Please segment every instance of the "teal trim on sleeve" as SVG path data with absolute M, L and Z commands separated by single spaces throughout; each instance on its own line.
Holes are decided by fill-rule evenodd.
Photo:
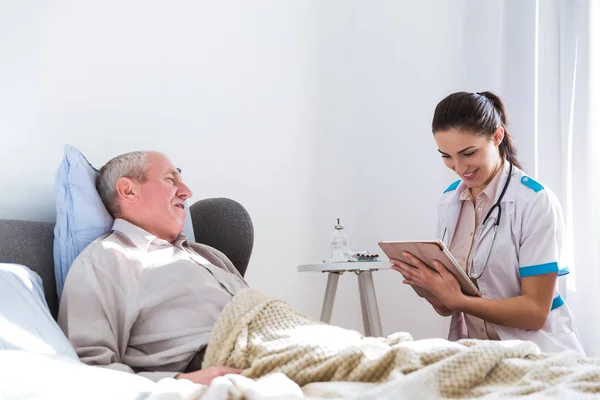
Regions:
M 461 181 L 462 180 L 458 180 L 454 182 L 442 193 L 446 193 L 450 191 L 456 190 L 459 185 Z
M 560 270 L 557 262 L 550 262 L 550 263 L 528 266 L 519 268 L 519 273 L 521 278 L 547 274 L 547 273 L 560 272 Z
M 565 302 L 561 295 L 560 294 L 555 298 L 554 298 L 552 303 L 551 310 L 551 311 L 563 305 Z
M 533 179 L 527 176 L 523 176 L 521 179 L 521 183 L 527 187 L 531 189 L 536 193 L 542 190 L 544 190 L 544 186 L 539 183 Z
M 559 268 L 558 275 L 559 277 L 564 276 L 569 274 L 570 272 L 569 268 L 566 266 L 560 269 Z

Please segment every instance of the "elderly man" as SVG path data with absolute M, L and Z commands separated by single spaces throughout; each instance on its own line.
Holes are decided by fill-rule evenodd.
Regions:
M 193 194 L 182 181 L 179 172 L 163 154 L 152 152 L 133 152 L 113 158 L 101 169 L 95 184 L 104 203 L 115 219 L 111 233 L 95 240 L 74 261 L 66 280 L 61 300 L 58 322 L 83 362 L 140 374 L 154 380 L 169 377 L 207 384 L 217 376 L 241 371 L 225 367 L 200 368 L 204 350 L 210 338 L 211 330 L 220 313 L 234 295 L 247 284 L 226 256 L 214 248 L 189 241 L 182 234 L 185 216 L 184 201 Z

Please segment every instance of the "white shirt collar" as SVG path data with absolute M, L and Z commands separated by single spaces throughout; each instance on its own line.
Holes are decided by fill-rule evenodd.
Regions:
M 181 234 L 171 243 L 163 239 L 159 238 L 136 225 L 124 219 L 118 218 L 114 220 L 112 230 L 120 233 L 130 240 L 136 248 L 145 252 L 151 243 L 166 245 L 174 245 L 178 247 L 182 246 L 187 241 L 187 237 L 185 235 Z

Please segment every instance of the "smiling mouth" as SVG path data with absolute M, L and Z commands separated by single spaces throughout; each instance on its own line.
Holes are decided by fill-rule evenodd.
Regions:
M 463 174 L 463 177 L 467 179 L 469 179 L 473 177 L 474 177 L 478 170 L 477 168 L 476 170 L 472 171 L 473 172 L 466 174 L 468 173 Z
M 176 204 L 175 207 L 177 207 L 183 210 L 184 209 L 184 205 L 182 204 Z

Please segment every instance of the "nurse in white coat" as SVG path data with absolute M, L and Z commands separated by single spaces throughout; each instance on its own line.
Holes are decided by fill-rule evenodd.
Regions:
M 473 93 L 458 92 L 448 96 L 437 105 L 433 119 L 432 128 L 439 152 L 447 167 L 456 172 L 461 179 L 451 184 L 442 195 L 438 210 L 438 235 L 480 290 L 482 297 L 472 297 L 463 294 L 457 281 L 441 263 L 437 262 L 430 268 L 408 252 L 403 260 L 392 260 L 393 268 L 403 274 L 404 283 L 424 288 L 435 296 L 427 299 L 441 316 L 452 316 L 449 340 L 468 338 L 499 340 L 517 339 L 534 341 L 543 352 L 555 352 L 571 349 L 583 352 L 568 306 L 558 291 L 557 278 L 569 272 L 564 259 L 565 233 L 561 207 L 554 193 L 525 174 L 520 168 L 512 139 L 507 129 L 506 113 L 502 101 L 491 92 Z

